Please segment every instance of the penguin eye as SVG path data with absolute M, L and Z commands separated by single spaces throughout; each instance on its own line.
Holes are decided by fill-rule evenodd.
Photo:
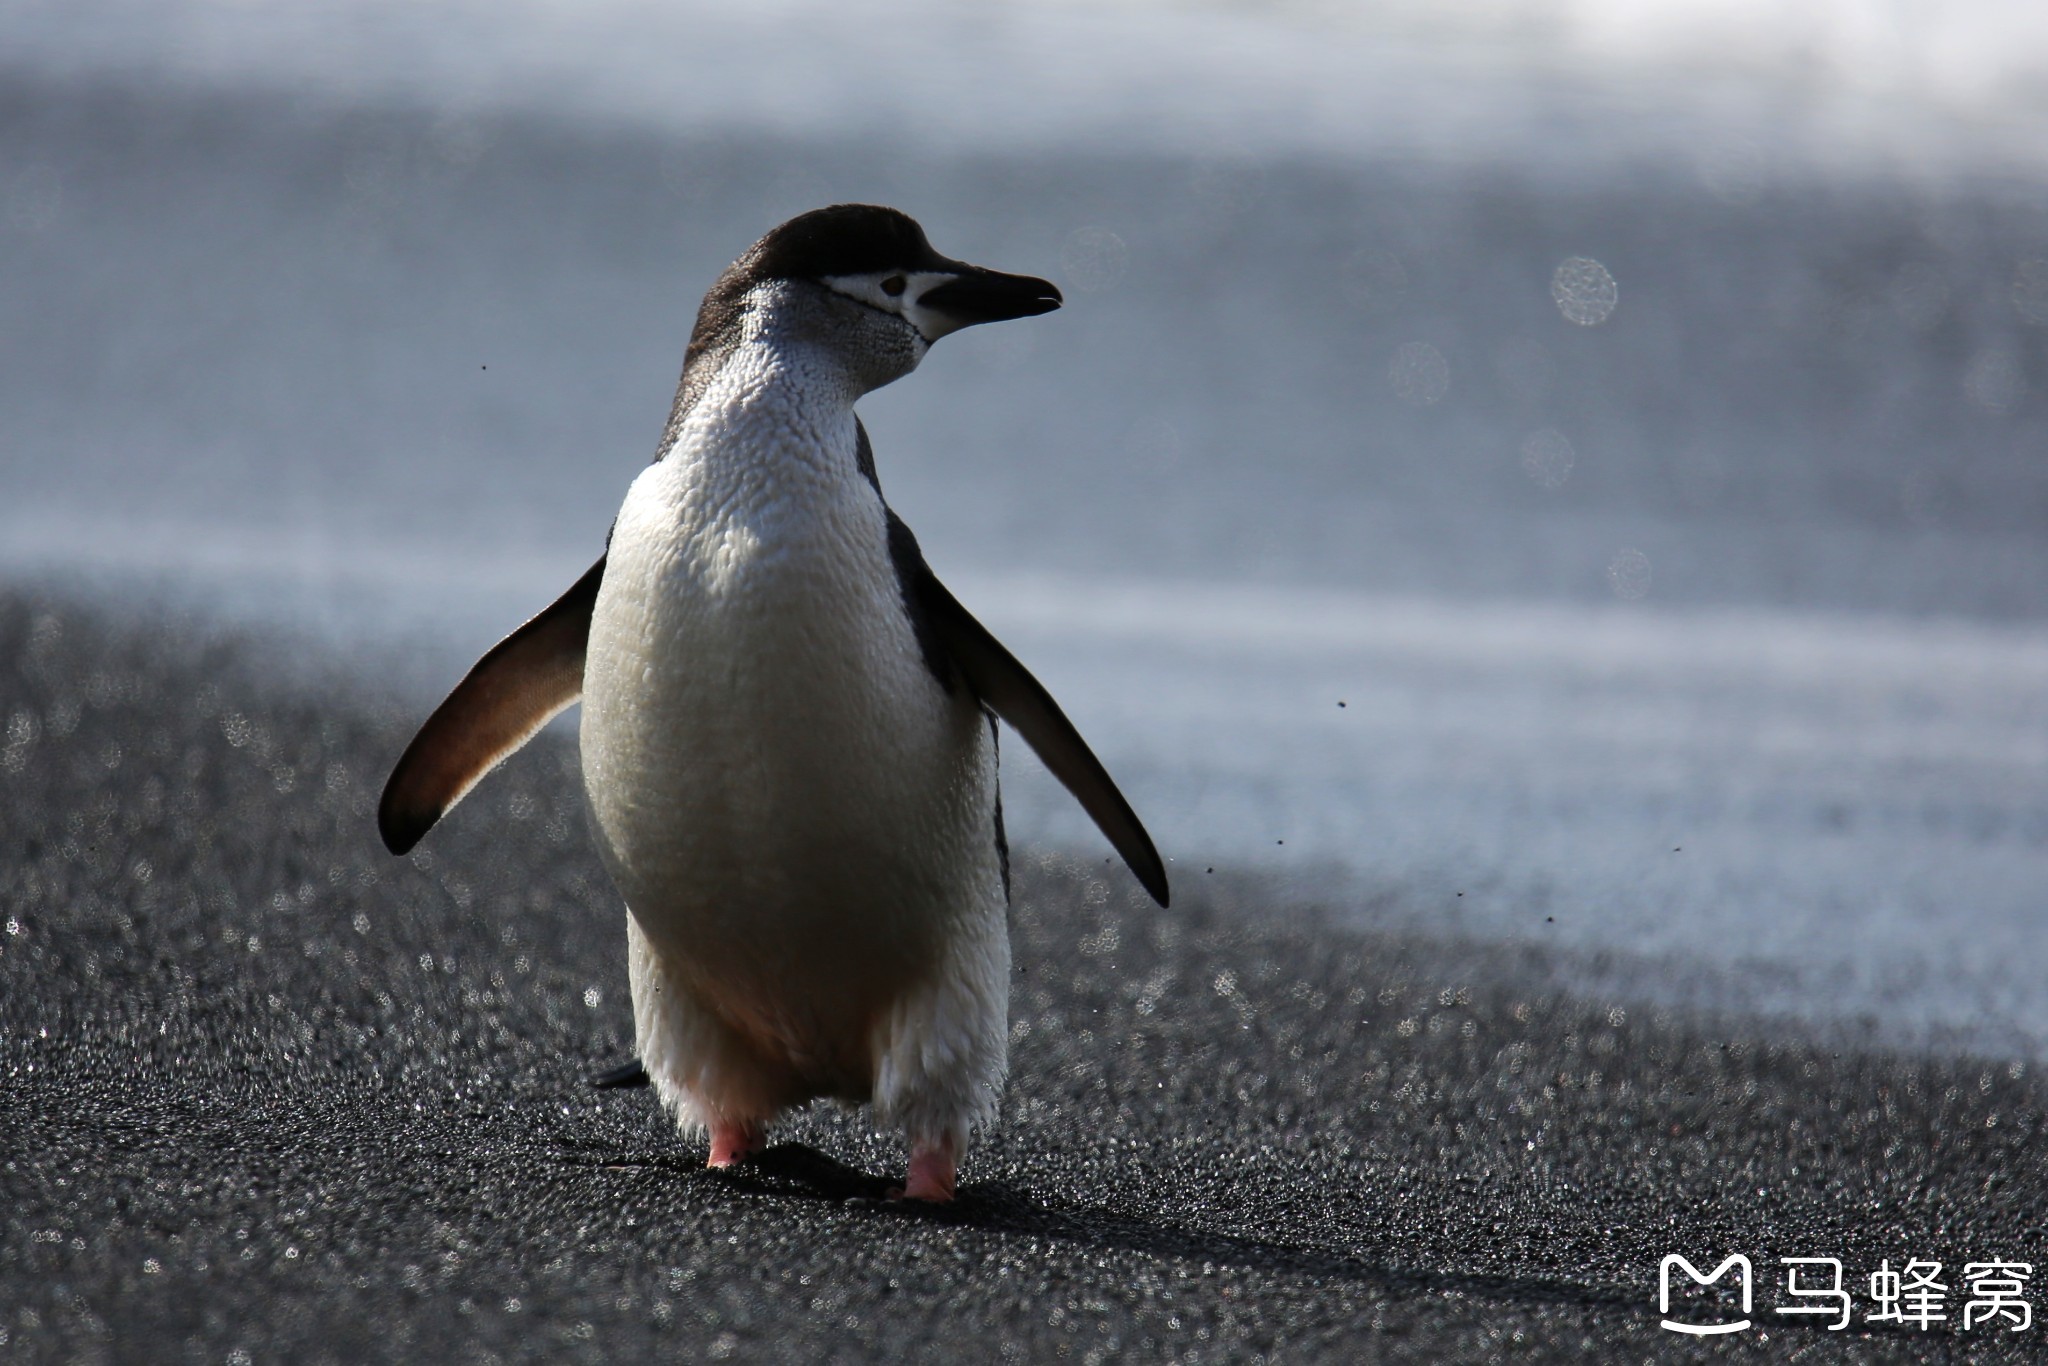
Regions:
M 893 298 L 903 294 L 907 286 L 907 279 L 901 274 L 891 276 L 883 280 L 880 287 L 885 294 Z

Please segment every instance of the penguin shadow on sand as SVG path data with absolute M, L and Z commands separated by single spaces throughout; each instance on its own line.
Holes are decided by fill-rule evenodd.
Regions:
M 927 1208 L 926 1203 L 897 1201 L 901 1186 L 851 1166 L 805 1143 L 783 1142 L 761 1149 L 729 1168 L 710 1169 L 682 1157 L 639 1158 L 632 1161 L 605 1164 L 615 1168 L 653 1168 L 674 1171 L 692 1180 L 718 1181 L 723 1186 L 783 1197 L 841 1202 L 860 1201 L 892 1201 L 912 1213 Z M 652 1089 L 650 1078 L 637 1058 L 588 1076 L 585 1085 L 598 1090 Z
M 1339 1281 L 1410 1293 L 1457 1292 L 1506 1303 L 1567 1305 L 1634 1313 L 1641 1297 L 1637 1289 L 1538 1277 L 1518 1277 L 1401 1267 L 1363 1253 L 1200 1228 L 1165 1218 L 1146 1218 L 1097 1206 L 1051 1204 L 1010 1181 L 964 1183 L 950 1204 L 901 1199 L 901 1184 L 850 1165 L 804 1142 L 786 1141 L 768 1146 L 728 1168 L 709 1169 L 691 1154 L 637 1156 L 601 1163 L 608 1170 L 669 1172 L 694 1187 L 702 1185 L 757 1198 L 838 1204 L 913 1225 L 934 1225 L 1066 1242 L 1095 1251 L 1218 1265 L 1273 1274 Z M 586 1085 L 605 1090 L 649 1087 L 647 1075 L 636 1060 L 589 1076 Z

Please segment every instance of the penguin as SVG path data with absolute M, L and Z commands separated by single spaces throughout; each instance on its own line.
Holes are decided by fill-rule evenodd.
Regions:
M 1063 302 L 1054 284 L 941 257 L 912 218 L 889 207 L 843 204 L 805 213 L 771 230 L 719 276 L 702 302 L 657 458 L 630 485 L 602 556 L 566 593 L 488 652 L 425 723 L 390 775 L 377 816 L 387 848 L 404 854 L 485 775 L 579 699 L 584 791 L 597 847 L 624 901 L 637 1056 L 662 1103 L 686 1133 L 708 1135 L 710 1167 L 728 1167 L 757 1152 L 776 1117 L 819 1098 L 870 1106 L 877 1126 L 902 1132 L 910 1152 L 904 1198 L 949 1201 L 969 1139 L 993 1118 L 1007 1069 L 1009 867 L 998 783 L 998 718 L 1022 737 L 1077 799 L 1159 906 L 1170 902 L 1165 867 L 1138 817 L 1055 700 L 940 582 L 883 494 L 857 400 L 913 371 L 936 340 L 967 326 L 1049 313 Z

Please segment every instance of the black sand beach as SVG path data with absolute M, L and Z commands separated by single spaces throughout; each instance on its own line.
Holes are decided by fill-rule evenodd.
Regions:
M 1908 1056 L 1560 992 L 1530 954 L 1336 929 L 1309 913 L 1262 910 L 1263 891 L 1180 865 L 1173 911 L 1150 909 L 1120 870 L 1021 852 L 1014 916 L 1013 1072 L 1002 1119 L 968 1159 L 956 1207 L 915 1209 L 877 1198 L 902 1157 L 854 1117 L 820 1111 L 787 1126 L 765 1162 L 732 1176 L 707 1173 L 644 1091 L 592 1091 L 583 1077 L 630 1050 L 620 908 L 587 843 L 569 743 L 543 742 L 502 771 L 408 861 L 384 854 L 370 818 L 377 787 L 416 717 L 390 700 L 302 683 L 322 666 L 296 645 L 105 616 L 57 596 L 0 597 L 0 919 L 0 1356 L 25 1361 L 697 1360 L 1566 1360 L 1725 1355 L 1777 1360 L 1982 1360 L 2032 1356 L 2048 1326 L 1961 1325 L 1966 1261 L 2033 1260 L 2041 1245 L 2043 1092 L 2036 1072 L 1999 1058 Z M 1756 1264 L 1755 1326 L 1724 1338 L 1686 1339 L 1658 1327 L 1657 1266 L 1674 1252 L 1705 1268 L 1738 1251 Z M 1949 1320 L 1928 1332 L 1866 1327 L 1868 1274 L 1916 1258 L 1943 1262 Z M 1858 1299 L 1849 1331 L 1778 1313 L 1787 1256 L 1837 1256 Z M 1700 1321 L 1737 1317 L 1727 1296 L 1678 1306 Z

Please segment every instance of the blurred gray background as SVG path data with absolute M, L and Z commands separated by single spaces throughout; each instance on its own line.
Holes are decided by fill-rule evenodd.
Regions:
M 1054 687 L 1121 778 L 1187 887 L 1211 867 L 1270 876 L 1276 904 L 1333 902 L 1355 918 L 1549 946 L 1620 991 L 2040 1052 L 2048 1027 L 2048 161 L 2048 22 L 2030 5 L 1840 5 L 1816 16 L 1734 1 L 1513 0 L 1454 6 L 1153 3 L 765 4 L 11 2 L 0 25 L 0 570 L 312 634 L 315 666 L 431 701 L 481 649 L 588 566 L 631 475 L 653 454 L 697 300 L 716 271 L 777 220 L 837 199 L 889 202 L 921 218 L 942 252 L 1062 282 L 1063 312 L 949 339 L 915 376 L 865 402 L 884 484 L 943 576 Z M 1025 845 L 1095 849 L 1085 821 L 1012 746 L 1012 827 Z

